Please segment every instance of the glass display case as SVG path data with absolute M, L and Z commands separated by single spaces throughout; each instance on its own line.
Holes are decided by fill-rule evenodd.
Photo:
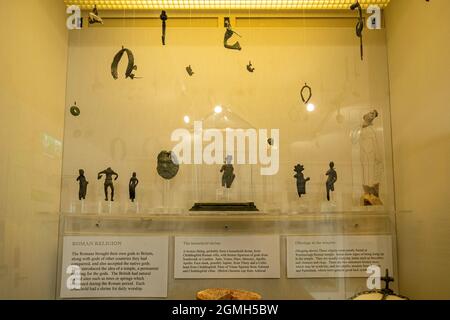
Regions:
M 85 28 L 70 33 L 61 199 L 61 237 L 79 235 L 166 235 L 170 238 L 169 267 L 174 259 L 174 237 L 186 235 L 276 235 L 280 237 L 281 275 L 279 279 L 177 279 L 169 272 L 168 299 L 194 299 L 197 291 L 210 287 L 236 287 L 256 290 L 266 299 L 346 299 L 366 289 L 364 278 L 292 279 L 286 276 L 286 236 L 315 236 L 392 235 L 394 271 L 396 262 L 388 72 L 384 30 L 369 32 L 365 40 L 365 61 L 360 60 L 359 44 L 354 35 L 353 20 L 343 26 L 337 26 L 329 13 L 320 25 L 276 25 L 275 21 L 261 17 L 258 23 L 244 16 L 233 17 L 234 25 L 241 35 L 242 51 L 224 49 L 220 16 L 217 25 L 182 25 L 169 29 L 165 46 L 160 45 L 161 29 L 127 20 L 126 26 Z M 137 68 L 134 79 L 125 78 L 126 58 L 119 65 L 117 81 L 112 77 L 109 69 L 114 56 L 124 46 L 132 51 Z M 161 161 L 176 168 L 173 177 L 164 178 L 157 169 Z M 312 97 L 308 105 L 302 101 L 300 93 L 305 81 L 312 89 Z M 243 138 L 228 148 L 227 132 L 243 133 Z M 74 102 L 81 112 L 76 117 L 69 111 Z M 105 187 L 109 196 L 114 186 L 114 201 L 105 201 Z M 100 175 L 108 167 L 119 175 L 108 177 L 108 172 Z M 131 181 L 134 172 L 139 182 L 136 187 Z M 237 211 L 226 207 L 237 204 L 242 206 Z M 248 68 L 249 60 L 255 69 L 251 72 Z M 84 170 L 84 178 L 80 178 L 80 169 Z M 166 151 L 164 160 L 158 157 Z

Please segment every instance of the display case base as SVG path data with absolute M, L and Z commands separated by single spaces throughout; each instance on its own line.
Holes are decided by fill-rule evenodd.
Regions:
M 216 212 L 231 211 L 250 212 L 254 212 L 259 211 L 253 202 L 249 202 L 245 203 L 195 203 L 193 207 L 189 210 L 195 212 L 203 211 Z

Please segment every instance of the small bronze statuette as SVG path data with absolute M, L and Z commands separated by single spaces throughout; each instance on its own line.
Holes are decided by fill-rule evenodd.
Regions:
M 310 181 L 310 179 L 309 177 L 305 179 L 304 176 L 303 172 L 304 170 L 304 166 L 299 164 L 296 166 L 295 166 L 294 170 L 296 173 L 293 177 L 297 179 L 297 188 L 298 194 L 300 198 L 304 195 L 306 194 L 306 182 Z
M 330 169 L 328 170 L 326 174 L 328 177 L 326 184 L 327 196 L 327 200 L 330 201 L 330 191 L 334 191 L 334 184 L 336 183 L 337 179 L 337 173 L 334 168 L 334 162 L 331 162 L 329 165 Z
M 128 57 L 128 63 L 125 75 L 126 78 L 134 79 L 137 78 L 133 72 L 137 70 L 137 66 L 133 63 L 135 63 L 134 56 L 131 50 L 127 49 L 122 46 L 122 48 L 115 56 L 112 63 L 111 68 L 111 73 L 114 79 L 117 80 L 118 78 L 118 65 L 122 58 L 124 53 L 126 52 Z
M 81 113 L 81 112 L 78 106 L 77 105 L 76 101 L 73 106 L 70 108 L 70 112 L 74 117 L 78 117 Z
M 255 69 L 252 64 L 251 62 L 251 60 L 247 66 L 247 70 L 252 73 L 256 70 Z
M 132 175 L 132 176 L 129 183 L 129 193 L 130 199 L 133 203 L 136 197 L 136 188 L 139 183 L 139 181 L 137 178 L 137 174 L 134 172 Z
M 98 173 L 98 180 L 100 180 L 104 174 L 105 176 L 104 188 L 105 196 L 105 201 L 108 201 L 108 188 L 112 189 L 111 190 L 111 201 L 114 201 L 114 186 L 112 177 L 115 176 L 115 180 L 119 179 L 118 178 L 118 173 L 114 172 L 110 167 L 105 170 L 101 172 Z
M 96 5 L 95 5 L 92 11 L 92 12 L 89 13 L 89 17 L 88 18 L 89 24 L 93 24 L 98 23 L 103 24 L 103 20 L 102 19 L 99 15 Z
M 170 180 L 174 178 L 177 174 L 179 170 L 179 166 L 178 161 L 174 153 L 166 151 L 162 151 L 158 156 L 157 173 L 163 178 L 167 180 Z
M 234 31 L 232 29 L 230 21 L 226 17 L 225 22 L 225 24 L 226 30 L 224 38 L 224 47 L 228 49 L 235 50 L 242 50 L 242 49 L 239 42 L 234 43 L 233 45 L 229 45 L 228 42 L 229 39 L 235 34 L 241 37 L 241 36 Z
M 89 182 L 87 181 L 85 176 L 84 173 L 85 173 L 83 169 L 80 169 L 79 172 L 79 176 L 76 181 L 80 182 L 79 183 L 79 200 L 85 200 L 87 193 L 87 187 Z
M 187 68 L 186 66 L 186 70 L 189 75 L 189 76 L 193 76 L 194 74 L 193 70 L 192 69 L 191 65 L 190 64 Z
M 222 167 L 220 171 L 222 173 L 223 171 L 222 182 L 222 187 L 227 187 L 225 188 L 230 189 L 235 179 L 234 168 L 232 164 L 231 165 L 232 160 L 232 156 L 227 156 Z
M 162 44 L 165 45 L 166 33 L 166 22 L 168 19 L 168 15 L 167 17 L 166 11 L 163 10 L 160 16 L 160 18 L 162 21 Z

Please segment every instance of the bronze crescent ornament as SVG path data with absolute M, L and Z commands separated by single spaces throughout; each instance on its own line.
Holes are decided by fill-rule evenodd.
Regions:
M 111 65 L 111 73 L 114 79 L 117 80 L 118 78 L 118 66 L 125 52 L 127 53 L 128 61 L 127 70 L 126 68 L 125 78 L 129 78 L 133 79 L 137 78 L 133 72 L 137 70 L 137 66 L 134 63 L 134 56 L 131 50 L 127 49 L 122 46 L 122 48 L 115 56 Z

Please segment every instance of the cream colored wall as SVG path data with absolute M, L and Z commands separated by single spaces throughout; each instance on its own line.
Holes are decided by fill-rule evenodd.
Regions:
M 387 39 L 391 88 L 392 122 L 395 175 L 398 234 L 399 278 L 401 293 L 415 299 L 450 299 L 450 294 L 450 206 L 449 190 L 450 170 L 450 92 L 449 88 L 450 54 L 450 21 L 444 17 L 450 10 L 450 1 L 446 0 L 421 1 L 393 0 L 386 12 Z
M 0 69 L 2 73 L 0 80 L 0 174 L 1 178 L 0 189 L 0 298 L 7 299 L 54 299 L 55 285 L 61 165 L 66 80 L 67 48 L 67 31 L 65 27 L 65 7 L 61 0 L 24 0 L 22 1 L 2 1 L 0 13 Z

